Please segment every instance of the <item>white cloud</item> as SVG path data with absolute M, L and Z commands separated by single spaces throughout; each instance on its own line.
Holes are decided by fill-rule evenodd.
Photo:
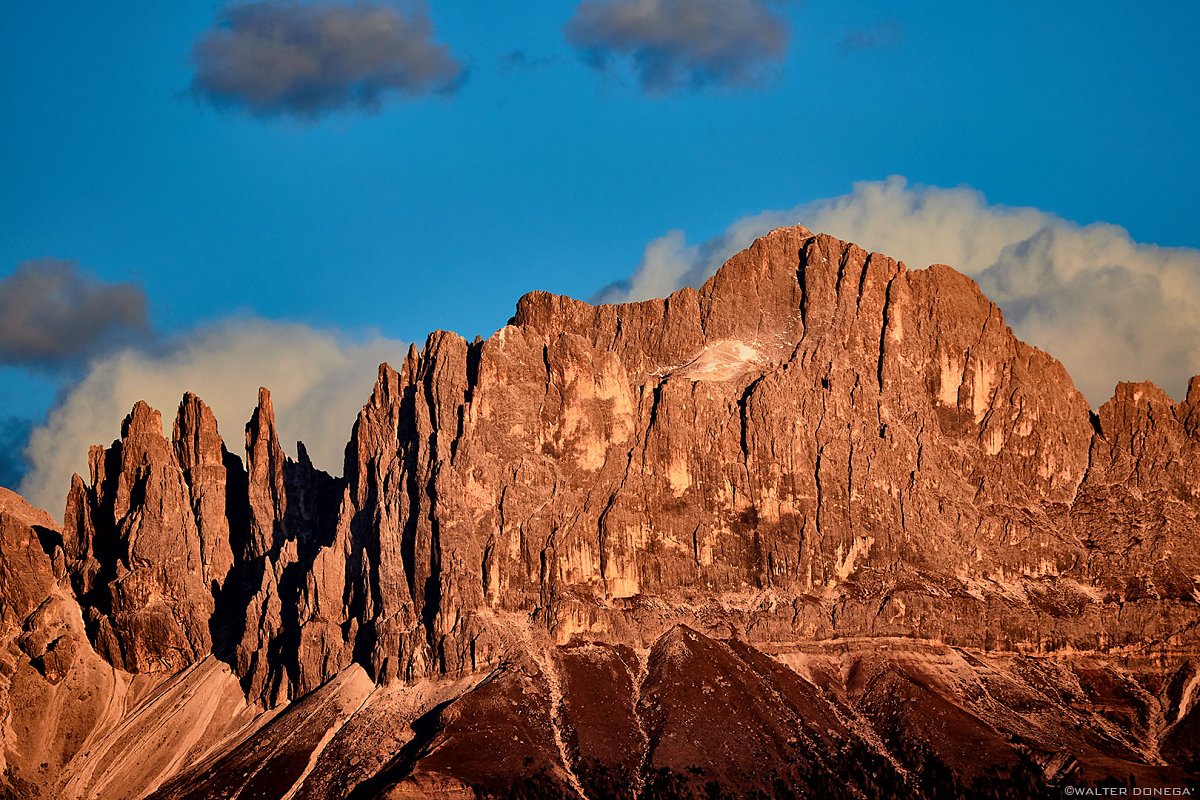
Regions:
M 168 434 L 183 392 L 193 391 L 213 409 L 227 449 L 244 458 L 244 427 L 256 404 L 258 386 L 271 390 L 281 441 L 294 458 L 296 440 L 303 440 L 316 466 L 341 475 L 344 450 L 358 411 L 368 399 L 380 361 L 402 361 L 408 347 L 404 343 L 379 337 L 354 342 L 339 334 L 300 325 L 248 319 L 193 331 L 173 342 L 150 350 L 126 349 L 91 362 L 84 378 L 66 393 L 43 426 L 33 430 L 26 452 L 31 467 L 19 489 L 29 501 L 58 515 L 63 510 L 71 473 L 87 474 L 87 451 L 91 444 L 107 444 L 119 437 L 120 423 L 138 399 L 162 412 L 165 430 Z
M 1082 226 L 1037 209 L 992 205 L 975 189 L 909 186 L 903 178 L 893 177 L 885 181 L 857 183 L 848 195 L 811 202 L 784 211 L 769 211 L 735 221 L 720 237 L 689 245 L 682 231 L 672 231 L 648 245 L 638 269 L 626 280 L 602 290 L 598 299 L 615 302 L 661 296 L 684 285 L 700 285 L 730 256 L 770 229 L 798 223 L 902 260 L 915 269 L 944 262 L 974 277 L 1004 312 L 1007 321 L 1021 338 L 1052 353 L 1065 364 L 1078 386 L 1095 406 L 1107 400 L 1118 380 L 1152 380 L 1178 398 L 1183 395 L 1188 377 L 1200 371 L 1200 249 L 1168 248 L 1134 242 L 1123 228 L 1103 223 Z

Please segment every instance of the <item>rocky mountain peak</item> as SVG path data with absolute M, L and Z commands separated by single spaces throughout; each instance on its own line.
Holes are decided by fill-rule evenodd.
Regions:
M 214 466 L 223 464 L 224 446 L 218 430 L 216 418 L 210 408 L 196 395 L 189 392 L 183 396 L 173 427 L 172 441 L 178 463 L 186 470 L 204 466 Z
M 22 496 L 4 487 L 0 487 L 0 514 L 10 515 L 24 524 L 32 526 L 36 525 L 48 529 L 57 529 L 58 525 L 50 514 L 29 504 Z
M 286 494 L 284 488 L 284 464 L 286 459 L 276 431 L 275 414 L 269 391 L 260 387 L 257 405 L 245 430 L 250 511 L 250 533 L 248 559 L 259 557 L 270 551 L 286 534 L 282 528 L 286 511 Z
M 185 396 L 176 422 L 173 454 L 161 436 L 156 411 L 136 405 L 115 448 L 95 456 L 91 504 L 69 553 L 109 525 L 119 552 L 155 540 L 145 526 L 178 534 L 164 548 L 214 594 L 233 570 L 249 595 L 272 594 L 290 564 L 303 613 L 291 623 L 279 618 L 238 645 L 246 654 L 290 625 L 301 649 L 312 643 L 325 666 L 274 664 L 276 686 L 321 679 L 354 658 L 383 681 L 477 666 L 492 637 L 485 615 L 499 611 L 539 614 L 559 638 L 616 624 L 620 603 L 648 591 L 798 592 L 813 599 L 793 610 L 792 632 L 821 638 L 863 625 L 843 602 L 832 615 L 820 609 L 838 595 L 872 597 L 917 575 L 973 593 L 976 582 L 1062 572 L 1073 560 L 1071 540 L 1054 532 L 1071 528 L 1074 510 L 1109 492 L 1122 468 L 1151 481 L 1172 472 L 1187 435 L 1169 398 L 1151 386 L 1122 385 L 1095 418 L 1058 361 L 1018 340 L 974 281 L 943 265 L 913 272 L 894 260 L 797 226 L 774 231 L 734 257 L 700 288 L 641 303 L 597 306 L 536 291 L 521 298 L 510 326 L 474 345 L 451 333 L 435 332 L 421 350 L 411 347 L 399 371 L 384 364 L 347 447 L 346 487 L 282 451 L 269 391 L 262 389 L 246 430 L 245 469 L 223 449 L 212 414 L 194 395 Z M 1180 433 L 1147 434 L 1146 414 L 1169 417 Z M 118 499 L 107 513 L 101 501 L 115 479 Z M 1005 536 L 1022 508 L 1022 537 Z M 201 634 L 189 645 L 196 654 L 209 644 Z M 1184 491 L 1186 469 L 1170 480 Z M 904 615 L 894 625 L 927 625 Z M 108 473 L 119 453 L 120 474 Z
M 1190 379 L 1185 400 L 1181 405 L 1181 418 L 1187 432 L 1194 438 L 1200 438 L 1200 374 Z
M 970 767 L 947 756 L 950 740 L 889 700 L 937 708 L 1017 779 L 1045 781 L 1068 767 L 1054 753 L 1079 733 L 1036 726 L 1070 712 L 1062 699 L 1029 700 L 1045 682 L 1078 687 L 1130 652 L 1155 654 L 1121 692 L 1171 710 L 1171 723 L 1125 723 L 1120 744 L 1098 733 L 1070 755 L 1080 763 L 1184 764 L 1194 757 L 1171 731 L 1189 717 L 1186 659 L 1195 658 L 1200 566 L 1200 378 L 1178 404 L 1151 384 L 1124 384 L 1094 413 L 1055 358 L 1020 341 L 973 280 L 941 264 L 922 270 L 797 226 L 774 231 L 735 256 L 701 287 L 644 302 L 598 306 L 538 291 L 521 297 L 511 323 L 484 341 L 436 331 L 394 369 L 386 363 L 354 424 L 341 480 L 287 456 L 279 440 L 271 394 L 263 388 L 245 430 L 245 461 L 226 450 L 211 412 L 195 395 L 184 395 L 168 442 L 156 411 L 137 403 L 112 447 L 92 449 L 90 481 L 72 480 L 63 539 L 66 567 L 95 651 L 120 671 L 163 678 L 209 659 L 226 665 L 248 703 L 309 719 L 319 695 L 341 710 L 416 684 L 458 700 L 431 700 L 404 735 L 414 737 L 355 786 L 362 797 L 404 781 L 413 797 L 490 781 L 451 758 L 481 748 L 470 714 L 521 731 L 496 759 L 527 780 L 544 780 L 578 794 L 587 786 L 682 786 L 703 773 L 720 785 L 771 787 L 771 774 L 830 787 L 841 751 L 870 766 L 849 795 L 906 787 L 906 775 L 946 769 L 963 779 Z M 752 754 L 708 758 L 672 720 L 671 708 L 756 741 Z M 973 686 L 1003 680 L 1014 707 L 985 725 Z M 1041 665 L 1081 653 L 1096 661 L 1069 680 Z M 210 789 L 243 768 L 213 768 L 189 779 Z M 604 749 L 606 740 L 645 750 L 630 762 Z M 1020 715 L 1044 702 L 1055 709 L 1034 723 Z M 348 785 L 324 784 L 310 796 L 349 794 Z M 818 760 L 794 766 L 800 741 Z M 529 705 L 519 721 L 497 710 Z M 586 705 L 613 710 L 604 722 Z
M 121 436 L 123 440 L 143 436 L 162 436 L 162 427 L 161 414 L 156 410 L 152 408 L 144 401 L 137 401 L 129 414 L 124 420 L 121 427 Z

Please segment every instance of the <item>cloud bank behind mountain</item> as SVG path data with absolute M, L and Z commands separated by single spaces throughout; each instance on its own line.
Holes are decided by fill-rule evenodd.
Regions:
M 165 432 L 169 431 L 183 392 L 193 391 L 214 410 L 225 445 L 234 455 L 244 456 L 244 427 L 256 404 L 258 386 L 270 388 L 284 449 L 295 458 L 297 440 L 302 440 L 317 467 L 341 475 L 345 449 L 356 415 L 369 397 L 379 362 L 402 360 L 408 345 L 382 337 L 354 340 L 341 333 L 316 329 L 305 325 L 246 319 L 226 321 L 211 327 L 194 330 L 148 349 L 122 349 L 93 361 L 82 379 L 65 393 L 44 424 L 34 429 L 25 450 L 29 468 L 19 489 L 32 503 L 60 516 L 73 471 L 86 476 L 88 448 L 94 444 L 106 444 L 119 437 L 120 423 L 138 399 L 162 412 Z
M 730 256 L 770 229 L 798 223 L 905 261 L 911 269 L 944 262 L 974 277 L 986 294 L 1000 306 L 1017 335 L 1061 359 L 1079 387 L 1095 406 L 1106 401 L 1119 380 L 1153 380 L 1175 397 L 1183 396 L 1188 378 L 1200 371 L 1200 249 L 1163 247 L 1135 242 L 1123 228 L 1105 223 L 1079 225 L 1045 211 L 989 204 L 981 193 L 969 188 L 944 188 L 910 185 L 900 176 L 883 181 L 858 183 L 847 195 L 806 203 L 787 210 L 768 211 L 735 221 L 720 236 L 690 244 L 684 231 L 673 230 L 648 244 L 639 267 L 628 277 L 599 292 L 598 301 L 615 302 L 661 296 L 685 285 L 699 286 Z

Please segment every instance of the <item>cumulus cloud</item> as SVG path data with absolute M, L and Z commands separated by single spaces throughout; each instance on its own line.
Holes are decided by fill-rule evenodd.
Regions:
M 169 431 L 184 391 L 196 392 L 213 410 L 229 451 L 242 456 L 244 427 L 256 404 L 258 387 L 266 386 L 272 393 L 281 440 L 294 458 L 296 440 L 303 440 L 315 464 L 337 475 L 342 473 L 345 446 L 357 413 L 368 398 L 380 361 L 398 362 L 407 352 L 402 342 L 380 338 L 354 342 L 341 335 L 304 326 L 251 319 L 232 322 L 197 331 L 149 351 L 128 349 L 92 361 L 84 378 L 66 393 L 44 424 L 32 431 L 25 454 L 30 466 L 19 491 L 33 503 L 57 515 L 62 512 L 72 472 L 87 475 L 87 451 L 91 444 L 106 444 L 118 438 L 121 421 L 139 398 L 163 413 L 165 433 Z
M 783 4 L 769 0 L 584 0 L 564 29 L 567 41 L 581 53 L 588 64 L 601 71 L 609 71 L 616 56 L 628 56 L 641 87 L 647 93 L 661 93 L 678 88 L 745 85 L 758 82 L 770 66 L 784 59 L 789 37 L 787 23 L 778 7 Z
M 435 41 L 433 26 L 423 2 L 410 2 L 403 7 L 381 2 L 324 2 L 302 3 L 289 0 L 265 0 L 224 7 L 214 27 L 199 38 L 191 51 L 195 69 L 191 92 L 220 108 L 241 109 L 259 116 L 289 115 L 310 120 L 338 110 L 376 110 L 389 94 L 408 98 L 455 91 L 464 77 L 464 68 L 446 46 Z
M 702 284 L 730 256 L 770 229 L 798 223 L 906 261 L 913 268 L 944 262 L 976 278 L 982 288 L 1002 309 L 1018 336 L 1062 359 L 1078 386 L 1094 405 L 1106 401 L 1118 381 L 1151 379 L 1178 398 L 1184 393 L 1188 377 L 1200 373 L 1200 369 L 1200 249 L 1168 248 L 1135 242 L 1123 228 L 1103 223 L 1079 225 L 1035 208 L 1014 208 L 990 204 L 974 189 L 909 186 L 903 178 L 893 177 L 885 181 L 858 183 L 848 195 L 811 202 L 784 211 L 769 211 L 734 222 L 722 235 L 690 245 L 682 231 L 672 231 L 647 245 L 641 264 L 631 276 L 602 290 L 596 299 L 607 303 L 661 296 L 681 286 Z
M 74 263 L 51 258 L 20 263 L 12 274 L 0 280 L 0 365 L 52 368 L 76 363 L 109 347 L 144 333 L 148 329 L 146 296 L 140 287 L 126 283 L 107 283 L 80 271 Z

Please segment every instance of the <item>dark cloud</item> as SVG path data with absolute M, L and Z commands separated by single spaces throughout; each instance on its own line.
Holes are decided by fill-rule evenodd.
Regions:
M 848 53 L 866 50 L 881 49 L 898 46 L 902 43 L 905 37 L 904 27 L 897 20 L 887 20 L 871 27 L 850 29 L 845 32 L 840 46 L 842 51 Z
M 14 490 L 18 487 L 29 466 L 25 458 L 24 451 L 32 426 L 31 420 L 14 417 L 0 420 L 0 486 Z
M 377 2 L 333 3 L 302 3 L 285 0 L 267 0 L 226 7 L 217 18 L 215 27 L 200 36 L 191 53 L 196 69 L 191 92 L 220 108 L 242 109 L 259 116 L 287 115 L 311 119 L 339 110 L 376 110 L 387 96 L 415 97 L 456 91 L 465 76 L 464 68 L 446 46 L 435 41 L 433 27 L 423 3 L 410 2 L 403 7 Z
M 12 274 L 0 280 L 0 364 L 31 367 L 53 368 L 76 363 L 107 348 L 145 333 L 148 329 L 146 296 L 140 287 L 126 283 L 109 284 L 83 273 L 73 263 L 49 259 L 21 263 Z
M 629 56 L 641 88 L 648 93 L 661 93 L 679 88 L 699 88 L 709 85 L 730 86 L 751 85 L 761 80 L 768 67 L 781 61 L 786 53 L 789 35 L 787 24 L 779 8 L 782 3 L 765 0 L 584 0 L 564 29 L 568 40 L 592 67 L 606 72 L 616 56 Z

